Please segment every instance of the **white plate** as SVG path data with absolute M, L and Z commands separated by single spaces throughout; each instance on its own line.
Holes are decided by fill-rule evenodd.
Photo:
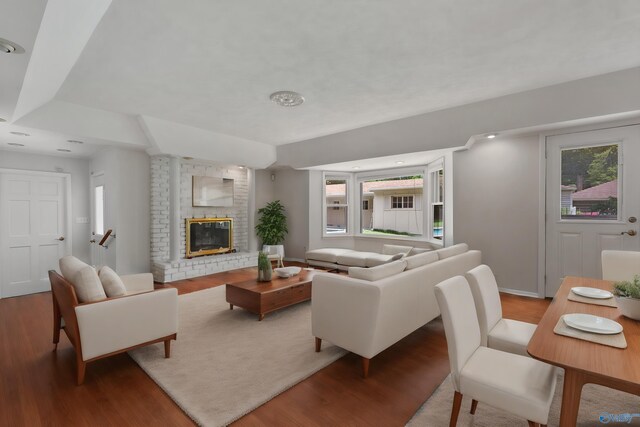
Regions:
M 274 269 L 275 273 L 280 277 L 285 278 L 291 277 L 296 275 L 301 271 L 301 267 L 292 266 L 290 267 L 286 267 L 278 268 Z
M 596 299 L 608 299 L 613 297 L 612 293 L 608 291 L 596 288 L 586 287 L 574 287 L 570 290 L 576 294 L 584 297 Z
M 583 313 L 576 313 L 572 314 L 568 314 L 563 317 L 565 323 L 570 327 L 588 332 L 600 334 L 616 334 L 623 331 L 622 325 L 610 319 Z

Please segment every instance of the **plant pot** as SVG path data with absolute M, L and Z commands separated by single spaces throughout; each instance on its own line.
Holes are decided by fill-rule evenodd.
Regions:
M 269 263 L 268 267 L 263 269 L 259 269 L 258 272 L 258 279 L 256 279 L 260 282 L 268 282 L 272 280 L 272 269 L 270 263 Z
M 640 299 L 624 297 L 614 297 L 622 315 L 635 320 L 640 320 Z

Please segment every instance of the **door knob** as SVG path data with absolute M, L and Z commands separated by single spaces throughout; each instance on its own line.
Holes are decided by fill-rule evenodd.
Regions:
M 65 237 L 63 236 L 60 237 L 56 240 L 63 241 L 65 240 Z
M 627 231 L 621 232 L 621 235 L 628 234 L 630 236 L 634 236 L 638 233 L 634 230 L 632 229 Z

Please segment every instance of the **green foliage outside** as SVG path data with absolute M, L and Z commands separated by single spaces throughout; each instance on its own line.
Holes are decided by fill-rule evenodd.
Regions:
M 628 281 L 622 281 L 614 283 L 613 292 L 615 296 L 622 297 L 626 297 L 631 298 L 640 299 L 640 276 L 635 275 L 632 282 Z
M 259 217 L 257 225 L 255 227 L 256 233 L 264 245 L 281 245 L 288 231 L 286 221 L 287 219 L 284 210 L 284 206 L 277 200 L 267 204 L 266 206 L 258 210 Z
M 593 147 L 565 150 L 562 153 L 562 185 L 576 185 L 578 191 L 611 181 L 616 179 L 618 174 L 618 145 L 610 145 L 608 146 Z

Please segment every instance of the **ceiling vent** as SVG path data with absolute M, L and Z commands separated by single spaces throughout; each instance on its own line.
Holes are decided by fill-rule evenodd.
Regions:
M 290 91 L 279 91 L 271 94 L 270 97 L 271 101 L 281 106 L 286 107 L 293 107 L 301 105 L 306 100 L 303 96 L 296 92 Z

